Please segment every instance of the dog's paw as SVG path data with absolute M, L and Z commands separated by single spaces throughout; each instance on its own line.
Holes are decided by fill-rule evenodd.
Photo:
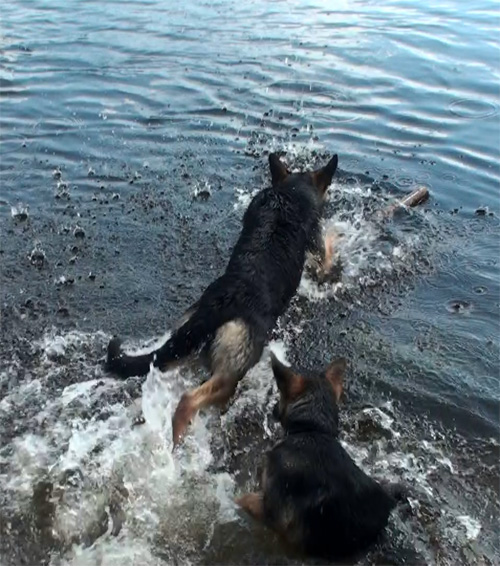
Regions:
M 122 353 L 121 346 L 121 340 L 117 337 L 113 337 L 109 343 L 107 349 L 107 356 L 106 360 L 107 366 L 112 368 L 114 364 L 113 362 L 121 357 Z

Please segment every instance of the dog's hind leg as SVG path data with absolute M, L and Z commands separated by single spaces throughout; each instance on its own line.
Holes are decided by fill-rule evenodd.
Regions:
M 235 503 L 243 509 L 255 519 L 261 522 L 264 520 L 264 510 L 263 497 L 262 493 L 256 492 L 246 494 L 236 500 Z
M 215 374 L 210 379 L 200 386 L 190 391 L 183 394 L 174 414 L 172 421 L 172 427 L 174 447 L 178 445 L 182 439 L 190 423 L 199 410 L 214 405 L 224 406 L 233 395 L 239 381 L 238 377 Z
M 253 365 L 259 361 L 264 345 L 265 338 L 255 334 L 246 322 L 240 319 L 235 319 L 225 323 L 218 328 L 210 347 L 209 355 L 212 377 L 201 386 L 184 394 L 180 401 L 173 418 L 173 432 L 174 446 L 179 443 L 191 421 L 200 409 L 215 405 L 220 407 L 226 405 L 234 393 L 239 381 Z

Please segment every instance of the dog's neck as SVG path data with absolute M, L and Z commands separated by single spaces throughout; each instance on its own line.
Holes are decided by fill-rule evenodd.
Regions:
M 333 437 L 338 437 L 338 428 L 336 427 L 321 424 L 312 419 L 309 420 L 295 421 L 287 424 L 284 428 L 285 435 L 287 436 L 299 434 L 326 434 Z
M 318 410 L 308 407 L 309 403 L 298 404 L 292 407 L 286 416 L 282 424 L 286 435 L 290 435 L 308 433 L 316 433 L 327 434 L 337 438 L 338 435 L 338 411 L 336 407 L 334 408 L 329 407 L 325 410 L 318 407 Z

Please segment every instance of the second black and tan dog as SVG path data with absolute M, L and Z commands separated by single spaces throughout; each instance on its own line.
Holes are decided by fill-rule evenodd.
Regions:
M 339 413 L 337 404 L 342 392 L 345 359 L 337 359 L 323 372 L 306 377 L 283 364 L 271 354 L 273 371 L 280 393 L 279 416 L 285 435 L 266 456 L 260 492 L 245 494 L 236 502 L 256 519 L 264 523 L 280 535 L 289 544 L 306 554 L 333 560 L 344 559 L 363 551 L 376 540 L 387 525 L 390 513 L 399 500 L 404 500 L 403 489 L 399 484 L 382 485 L 366 475 L 353 461 L 338 440 Z
M 199 299 L 184 315 L 171 336 L 158 350 L 147 354 L 134 356 L 125 354 L 121 349 L 119 340 L 115 337 L 108 346 L 107 367 L 122 377 L 147 374 L 151 364 L 163 371 L 194 358 L 201 360 L 211 373 L 211 378 L 202 385 L 183 395 L 173 417 L 173 433 L 174 445 L 179 442 L 197 411 L 211 405 L 224 405 L 231 398 L 240 379 L 259 361 L 270 332 L 289 304 L 298 287 L 308 251 L 322 257 L 324 271 L 328 271 L 332 253 L 331 246 L 324 243 L 321 232 L 320 217 L 326 191 L 336 170 L 338 159 L 336 155 L 320 170 L 290 174 L 276 153 L 269 156 L 272 186 L 259 192 L 253 199 L 243 217 L 243 227 L 224 274 L 207 287 Z

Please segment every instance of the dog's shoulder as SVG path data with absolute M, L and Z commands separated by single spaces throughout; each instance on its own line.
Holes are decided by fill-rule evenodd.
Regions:
M 279 485 L 285 482 L 293 493 L 295 486 L 300 486 L 300 490 L 314 492 L 321 497 L 323 504 L 335 507 L 357 505 L 361 500 L 363 504 L 371 502 L 381 503 L 389 507 L 392 499 L 378 483 L 364 472 L 354 461 L 337 439 L 324 434 L 309 433 L 288 436 L 274 446 L 268 454 L 268 461 L 269 475 L 275 479 Z M 310 501 L 311 506 L 315 506 L 314 497 Z
M 383 489 L 381 485 L 362 471 L 336 438 L 315 434 L 283 443 L 273 462 L 277 471 L 275 475 L 274 506 L 279 509 L 289 502 L 288 516 L 293 517 L 293 524 L 302 525 L 300 532 L 292 535 L 301 539 L 306 551 L 312 554 L 333 557 L 342 557 L 358 551 L 370 545 L 385 527 L 394 504 L 393 498 Z

